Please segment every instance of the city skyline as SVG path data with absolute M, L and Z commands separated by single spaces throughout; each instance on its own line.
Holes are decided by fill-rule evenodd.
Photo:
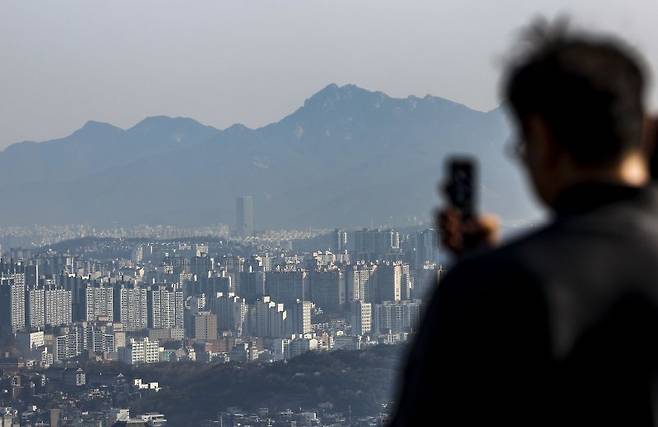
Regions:
M 0 382 L 10 393 L 0 393 L 0 402 L 6 409 L 0 419 L 59 420 L 108 419 L 156 415 L 172 425 L 196 425 L 225 411 L 232 420 L 237 410 L 220 399 L 213 405 L 195 403 L 191 412 L 167 404 L 169 393 L 181 394 L 174 381 L 185 381 L 185 374 L 152 379 L 151 370 L 166 366 L 192 367 L 213 376 L 213 370 L 224 364 L 228 373 L 237 366 L 246 372 L 297 365 L 299 356 L 341 358 L 367 358 L 383 351 L 385 364 L 391 363 L 417 328 L 423 299 L 430 294 L 443 270 L 433 228 L 420 230 L 368 229 L 349 231 L 340 229 L 294 241 L 259 241 L 248 235 L 243 239 L 180 238 L 164 240 L 86 238 L 56 246 L 33 249 L 11 248 L 0 258 Z M 357 387 L 382 386 L 363 403 L 311 396 L 293 416 L 309 427 L 321 420 L 339 419 L 342 425 L 352 425 L 352 412 L 368 419 L 385 419 L 391 399 L 392 375 Z M 258 401 L 258 419 L 283 416 L 286 403 Z M 105 382 L 94 410 L 85 411 L 85 393 L 93 394 L 100 381 Z M 23 385 L 37 378 L 45 379 L 34 386 L 34 396 Z M 345 386 L 358 378 L 351 373 L 345 373 Z M 49 407 L 61 399 L 68 401 L 56 411 Z M 374 375 L 374 366 L 358 377 Z M 110 375 L 111 370 L 126 371 L 125 375 Z M 147 377 L 136 377 L 133 367 Z M 289 384 L 291 377 L 285 376 L 282 383 Z M 272 414 L 261 412 L 265 406 Z

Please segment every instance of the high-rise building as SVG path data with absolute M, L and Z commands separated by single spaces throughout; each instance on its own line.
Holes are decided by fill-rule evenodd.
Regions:
M 89 321 L 114 321 L 114 296 L 113 287 L 95 284 L 88 284 L 84 293 L 84 320 Z
M 86 299 L 86 290 L 89 284 L 89 280 L 73 274 L 64 274 L 59 276 L 58 277 L 58 283 L 62 285 L 67 290 L 71 291 L 72 295 L 72 317 L 73 321 L 88 320 L 87 316 L 85 303 Z
M 261 337 L 267 337 L 269 334 L 269 330 L 270 310 L 276 307 L 276 305 L 269 296 L 264 296 L 254 303 L 250 308 L 249 316 L 250 330 L 250 335 Z
M 115 308 L 114 318 L 120 321 L 125 327 L 127 331 L 136 331 L 148 328 L 148 289 L 136 286 L 123 285 L 115 289 Z
M 312 271 L 309 273 L 310 295 L 310 300 L 325 311 L 335 313 L 342 310 L 345 299 L 346 288 L 345 275 L 339 268 L 331 267 L 318 271 Z
M 287 314 L 283 304 L 274 302 L 269 296 L 265 296 L 256 302 L 250 309 L 249 315 L 250 331 L 253 336 L 275 338 L 283 338 L 286 336 Z
M 148 327 L 155 329 L 184 329 L 184 296 L 182 290 L 175 288 L 160 286 L 155 286 L 147 292 Z
M 297 300 L 295 304 L 290 305 L 287 309 L 287 315 L 286 319 L 288 324 L 286 336 L 294 335 L 311 333 L 312 331 L 311 315 L 313 306 L 313 303 L 309 301 L 305 301 Z
M 26 352 L 32 351 L 44 346 L 45 343 L 44 338 L 44 331 L 18 331 L 16 335 L 16 343 L 19 350 Z
M 401 300 L 403 295 L 403 265 L 398 262 L 386 262 L 378 265 L 376 276 L 377 280 L 377 293 L 374 302 L 379 303 L 386 301 L 392 301 L 396 302 Z
M 193 318 L 193 339 L 200 341 L 206 341 L 217 340 L 217 316 L 211 312 L 204 311 L 196 313 Z
M 230 256 L 224 256 L 218 261 L 225 272 L 232 273 L 238 273 L 244 271 L 245 258 L 239 256 L 234 256 L 228 255 Z
M 54 335 L 53 352 L 55 361 L 61 361 L 75 357 L 81 354 L 81 350 L 78 344 L 78 335 L 75 330 L 72 330 L 67 327 L 58 329 Z
M 72 292 L 54 284 L 45 285 L 44 292 L 44 305 L 45 325 L 57 326 L 70 324 L 73 320 L 72 313 Z
M 195 245 L 194 243 L 194 248 L 195 256 L 198 257 L 207 256 L 209 252 L 209 248 L 208 243 L 196 243 Z
M 243 196 L 236 199 L 236 231 L 238 236 L 245 237 L 252 236 L 254 232 L 254 205 L 252 196 Z
M 288 352 L 290 358 L 296 357 L 306 352 L 316 350 L 318 347 L 318 340 L 315 338 L 311 338 L 297 337 L 289 341 L 288 348 Z
M 31 288 L 36 287 L 39 282 L 39 268 L 37 263 L 33 265 L 24 265 L 25 279 L 25 283 L 26 287 Z
M 66 327 L 57 328 L 59 335 L 69 335 L 68 340 L 71 343 L 75 343 L 76 355 L 79 355 L 82 351 L 86 351 L 98 353 L 115 352 L 120 348 L 126 346 L 126 339 L 124 329 L 122 323 L 111 323 L 103 321 L 95 322 L 80 321 L 72 324 Z M 71 344 L 71 348 L 75 347 Z
M 265 282 L 266 294 L 270 296 L 273 301 L 287 305 L 295 303 L 298 300 L 308 300 L 310 296 L 309 289 L 308 272 L 301 270 L 283 270 L 281 271 L 271 271 L 266 273 Z
M 232 293 L 219 293 L 215 300 L 214 306 L 217 317 L 218 331 L 230 331 L 234 333 L 238 336 L 242 335 L 248 308 L 245 299 L 239 297 Z
M 26 310 L 28 326 L 31 329 L 39 329 L 45 326 L 56 326 L 70 324 L 72 321 L 72 292 L 52 283 L 48 284 L 32 287 L 26 291 Z
M 213 269 L 212 259 L 205 254 L 198 256 L 194 256 L 190 258 L 190 272 L 196 275 L 198 280 L 209 277 L 209 272 Z
M 363 335 L 371 333 L 372 329 L 372 304 L 360 301 L 352 302 L 351 309 L 351 317 L 352 335 Z
M 137 264 L 143 262 L 144 258 L 144 246 L 140 244 L 134 247 L 131 253 L 131 260 L 135 263 Z
M 427 229 L 413 235 L 413 249 L 415 257 L 413 261 L 415 266 L 421 268 L 426 262 L 433 263 L 437 261 L 438 247 L 437 231 L 433 229 Z
M 367 302 L 372 302 L 376 295 L 377 288 L 376 283 L 376 278 L 377 264 L 359 262 L 349 265 L 346 269 L 346 302 L 358 301 Z
M 54 333 L 53 352 L 55 361 L 60 361 L 79 356 L 85 351 L 92 353 L 99 353 L 114 352 L 118 349 L 125 346 L 125 334 L 122 329 L 120 324 L 113 324 L 102 321 L 100 322 L 94 322 L 80 321 L 67 326 L 55 328 Z
M 244 298 L 248 304 L 253 304 L 258 299 L 266 295 L 265 282 L 267 273 L 263 271 L 253 271 L 249 272 L 243 272 L 239 273 L 239 287 L 237 290 L 237 294 Z
M 250 258 L 245 260 L 244 267 L 243 271 L 250 272 L 266 272 L 272 270 L 272 258 L 268 252 L 263 254 L 253 254 Z
M 267 337 L 276 338 L 282 338 L 286 336 L 287 312 L 283 304 L 277 303 L 274 307 L 269 310 L 269 331 Z
M 370 260 L 382 259 L 390 255 L 399 253 L 400 249 L 400 237 L 398 232 L 393 230 L 369 229 L 358 230 L 354 234 L 354 251 L 357 259 Z
M 414 332 L 418 323 L 420 316 L 421 300 L 404 300 L 406 301 L 395 302 L 387 301 L 381 304 L 374 305 L 373 320 L 373 329 L 376 334 L 399 333 L 409 333 Z
M 26 327 L 25 298 L 25 274 L 21 272 L 12 272 L 14 273 L 0 275 L 0 328 L 4 334 L 14 334 L 18 331 Z
M 336 252 L 336 253 L 341 252 L 347 250 L 347 232 L 339 229 L 334 229 L 332 236 L 332 250 Z
M 407 263 L 400 263 L 401 267 L 401 275 L 402 273 L 401 281 L 401 299 L 408 299 L 412 298 L 413 293 L 415 284 L 414 278 L 410 265 Z
M 431 294 L 436 287 L 438 283 L 445 271 L 441 265 L 427 263 L 421 268 L 416 270 L 416 275 L 412 296 L 415 299 L 420 299 L 424 300 L 432 295 Z
M 199 293 L 205 294 L 208 298 L 213 299 L 220 293 L 226 294 L 234 291 L 233 281 L 231 277 L 227 275 L 228 276 L 223 277 L 221 276 L 217 277 L 217 276 L 208 277 L 203 280 L 198 280 L 199 286 Z M 239 276 L 243 273 L 238 273 Z
M 129 343 L 123 348 L 119 349 L 119 360 L 123 362 L 131 365 L 143 363 L 155 363 L 159 362 L 159 341 L 152 341 L 147 338 L 137 339 L 131 338 Z
M 42 287 L 38 287 L 34 286 L 27 289 L 26 292 L 26 317 L 27 327 L 31 330 L 38 330 L 44 328 L 46 323 L 45 314 L 45 289 Z

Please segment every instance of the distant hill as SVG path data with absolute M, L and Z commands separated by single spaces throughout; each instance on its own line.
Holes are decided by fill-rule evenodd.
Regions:
M 482 164 L 483 201 L 486 208 L 500 213 L 509 224 L 526 220 L 536 213 L 526 200 L 518 171 L 502 153 L 510 130 L 500 109 L 484 113 L 447 100 L 430 96 L 399 99 L 351 85 L 339 86 L 331 84 L 306 100 L 301 108 L 277 122 L 254 130 L 238 124 L 221 131 L 188 118 L 150 117 L 126 131 L 105 123 L 89 122 L 68 137 L 40 143 L 28 142 L 13 144 L 0 153 L 0 225 L 87 223 L 97 225 L 165 224 L 196 225 L 234 222 L 235 197 L 246 193 L 254 196 L 257 228 L 287 228 L 410 224 L 426 218 L 437 201 L 436 184 L 442 174 L 443 158 L 450 153 L 476 153 Z

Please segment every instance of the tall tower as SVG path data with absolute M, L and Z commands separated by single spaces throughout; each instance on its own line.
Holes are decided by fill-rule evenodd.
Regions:
M 253 235 L 254 231 L 254 223 L 253 200 L 252 196 L 243 196 L 236 199 L 236 231 L 239 236 L 245 237 Z

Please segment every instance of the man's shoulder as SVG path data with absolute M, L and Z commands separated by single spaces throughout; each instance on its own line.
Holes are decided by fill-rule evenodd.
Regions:
M 492 327 L 505 323 L 508 329 L 519 329 L 518 319 L 524 319 L 527 324 L 545 316 L 546 298 L 545 286 L 547 278 L 528 261 L 527 252 L 533 251 L 552 235 L 552 226 L 547 226 L 517 238 L 498 248 L 472 255 L 457 263 L 440 282 L 427 310 L 431 319 L 438 322 L 449 318 L 451 323 L 478 324 L 482 327 L 482 321 Z
M 446 277 L 447 280 L 451 274 L 456 276 L 469 275 L 477 275 L 492 278 L 500 274 L 518 274 L 522 272 L 526 274 L 530 273 L 529 255 L 546 245 L 555 238 L 557 232 L 555 223 L 551 223 L 517 236 L 499 247 L 478 252 L 464 258 L 456 264 Z

